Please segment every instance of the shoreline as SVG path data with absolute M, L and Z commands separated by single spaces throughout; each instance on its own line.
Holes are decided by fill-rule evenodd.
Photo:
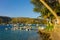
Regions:
M 38 34 L 40 34 L 40 36 L 42 39 L 43 40 L 60 40 L 60 25 L 57 25 L 53 27 L 55 28 L 51 31 L 41 30 L 38 31 Z
M 49 32 L 41 31 L 40 30 L 36 33 L 40 34 L 41 40 L 52 40 L 51 36 Z

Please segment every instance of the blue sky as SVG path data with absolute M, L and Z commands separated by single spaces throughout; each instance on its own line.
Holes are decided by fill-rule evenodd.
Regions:
M 33 6 L 30 2 L 30 0 L 0 0 L 0 16 L 4 16 L 15 17 L 30 17 L 35 18 L 39 16 L 41 14 L 33 12 Z

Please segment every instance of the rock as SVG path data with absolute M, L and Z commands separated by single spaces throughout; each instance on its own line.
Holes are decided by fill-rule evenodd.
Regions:
M 38 33 L 39 33 L 42 40 L 52 40 L 50 37 L 50 33 L 46 33 L 46 32 L 39 31 Z

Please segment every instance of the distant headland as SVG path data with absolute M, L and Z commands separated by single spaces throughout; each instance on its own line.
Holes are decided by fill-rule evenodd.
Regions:
M 4 23 L 8 24 L 9 23 L 21 23 L 34 24 L 42 24 L 40 23 L 45 24 L 46 24 L 47 21 L 42 19 L 35 18 L 23 17 L 12 17 L 4 16 L 0 16 L 0 24 Z

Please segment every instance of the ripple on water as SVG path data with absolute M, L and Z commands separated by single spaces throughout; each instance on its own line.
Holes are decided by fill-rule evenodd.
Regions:
M 32 31 L 23 31 L 18 30 L 14 31 L 4 31 L 0 32 L 0 40 L 40 40 L 40 38 L 38 34 L 36 32 Z

